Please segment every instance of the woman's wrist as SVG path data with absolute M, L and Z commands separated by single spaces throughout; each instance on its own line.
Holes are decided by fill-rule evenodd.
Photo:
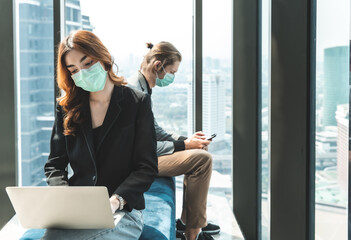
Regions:
M 113 196 L 113 201 L 118 201 L 118 206 L 117 210 L 123 210 L 124 206 L 125 206 L 126 202 L 121 196 L 117 194 L 114 194 L 110 197 L 112 198 Z
M 120 201 L 115 193 L 114 195 L 112 195 L 110 199 L 111 207 L 113 212 L 117 211 L 120 207 Z

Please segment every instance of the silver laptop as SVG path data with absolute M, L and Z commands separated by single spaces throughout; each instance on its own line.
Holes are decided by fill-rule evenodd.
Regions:
M 124 215 L 123 211 L 113 215 L 111 210 L 108 193 L 106 187 L 94 187 L 58 186 L 56 187 L 7 187 L 6 190 L 21 224 L 25 228 L 52 228 L 75 229 L 86 229 L 113 228 Z

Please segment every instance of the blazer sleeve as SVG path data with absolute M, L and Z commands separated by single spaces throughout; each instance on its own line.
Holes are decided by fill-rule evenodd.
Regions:
M 123 197 L 127 203 L 125 208 L 130 211 L 143 199 L 143 195 L 149 188 L 158 174 L 158 162 L 156 152 L 156 139 L 153 114 L 151 108 L 151 101 L 149 95 L 143 95 L 140 102 L 140 106 L 138 108 L 135 133 L 134 152 L 132 160 L 134 169 L 119 187 L 113 192 Z
M 63 117 L 62 110 L 61 106 L 57 103 L 55 113 L 55 119 L 53 128 L 51 136 L 50 147 L 50 153 L 47 161 L 44 167 L 45 174 L 47 183 L 52 186 L 63 185 L 68 185 L 67 173 L 66 168 L 69 162 L 67 154 L 66 147 L 65 138 L 63 134 Z

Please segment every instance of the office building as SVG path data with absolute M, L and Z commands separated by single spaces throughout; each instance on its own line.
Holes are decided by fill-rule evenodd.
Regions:
M 349 85 L 349 62 L 348 64 L 349 59 L 348 46 L 339 46 L 337 47 L 332 47 L 324 49 L 324 58 L 323 95 L 323 126 L 336 126 L 335 113 L 337 109 L 337 105 L 342 104 L 348 103 L 348 88 L 340 88 L 340 86 Z
M 40 0 L 34 0 L 32 1 L 19 1 L 19 18 L 20 24 L 19 59 L 20 67 L 19 86 L 18 91 L 20 98 L 18 103 L 20 107 L 18 114 L 20 118 L 19 126 L 21 131 L 19 136 L 21 149 L 19 153 L 20 160 L 19 163 L 21 173 L 20 184 L 25 185 L 46 185 L 43 167 L 48 157 L 50 150 L 50 139 L 54 117 L 54 65 L 53 22 L 52 1 Z M 81 14 L 79 1 L 68 0 L 66 3 L 66 11 L 67 21 L 66 30 L 80 29 L 84 28 L 89 30 L 93 29 L 89 21 L 89 17 L 82 16 Z

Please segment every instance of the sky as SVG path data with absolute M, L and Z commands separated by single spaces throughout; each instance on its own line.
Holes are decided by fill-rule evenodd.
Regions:
M 344 46 L 349 44 L 350 34 L 350 0 L 317 0 L 317 28 L 316 32 L 317 42 L 317 58 L 322 59 L 323 57 L 323 52 L 325 48 L 336 46 Z
M 168 41 L 173 43 L 180 51 L 184 57 L 191 59 L 192 53 L 193 0 L 127 0 L 81 0 L 82 13 L 90 16 L 92 24 L 95 28 L 93 32 L 99 36 L 115 57 L 127 57 L 132 53 L 138 55 L 143 55 L 148 51 L 145 46 L 145 42 L 151 42 Z M 203 57 L 209 56 L 213 58 L 231 58 L 232 46 L 232 0 L 203 0 Z M 323 49 L 329 47 L 347 45 L 350 37 L 350 0 L 317 0 L 317 58 L 323 58 Z M 262 40 L 264 55 L 267 50 L 269 42 L 268 25 L 270 15 L 269 10 L 270 0 L 263 0 L 263 23 Z
M 82 14 L 90 16 L 91 24 L 96 27 L 93 32 L 97 34 L 115 57 L 120 56 L 128 56 L 131 52 L 136 53 L 147 53 L 145 43 L 148 42 L 156 43 L 160 41 L 168 41 L 174 44 L 182 54 L 184 58 L 192 58 L 192 36 L 193 4 L 193 0 L 150 0 L 146 1 L 140 0 L 98 0 L 81 0 Z M 215 58 L 230 58 L 232 46 L 231 25 L 231 17 L 232 5 L 231 0 L 221 0 L 219 1 L 203 0 L 203 55 Z

